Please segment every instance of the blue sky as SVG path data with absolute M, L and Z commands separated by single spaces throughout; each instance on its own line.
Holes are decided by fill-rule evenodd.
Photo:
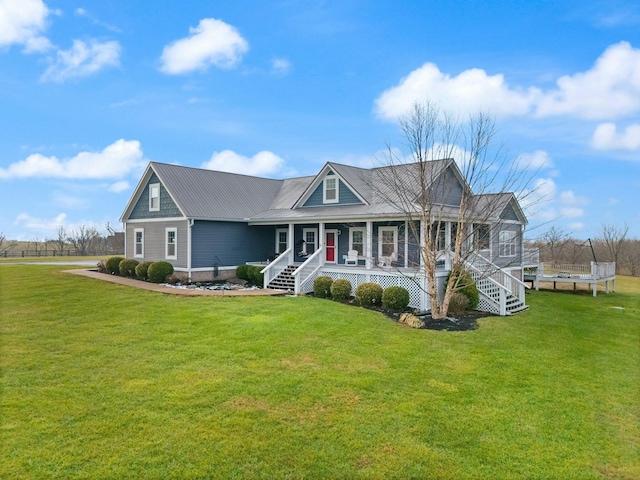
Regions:
M 376 1 L 146 1 L 0 0 L 0 175 L 0 230 L 10 239 L 41 240 L 54 237 L 57 227 L 116 224 L 148 160 L 279 178 L 316 173 L 328 161 L 371 167 L 387 144 L 402 145 L 396 119 L 415 101 L 428 99 L 445 109 L 464 113 L 487 112 L 496 117 L 499 141 L 506 144 L 512 157 L 539 166 L 533 180 L 543 201 L 530 214 L 529 238 L 537 237 L 553 225 L 580 238 L 597 237 L 603 224 L 629 224 L 631 236 L 640 237 L 640 5 L 633 1 Z

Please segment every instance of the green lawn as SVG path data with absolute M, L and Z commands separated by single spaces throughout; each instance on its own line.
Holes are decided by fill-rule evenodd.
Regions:
M 530 310 L 514 317 L 481 319 L 479 330 L 455 333 L 407 329 L 371 311 L 313 298 L 259 297 L 183 297 L 163 295 L 62 273 L 59 266 L 0 265 L 0 478 L 415 478 L 462 479 L 493 478 L 554 479 L 593 478 L 640 479 L 640 279 L 619 279 L 617 293 L 594 298 L 585 293 L 533 291 L 529 295 Z

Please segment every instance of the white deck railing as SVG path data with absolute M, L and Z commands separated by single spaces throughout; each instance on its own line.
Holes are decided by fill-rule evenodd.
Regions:
M 289 247 L 286 251 L 281 254 L 261 271 L 264 276 L 264 280 L 263 285 L 266 289 L 270 282 L 274 279 L 289 265 L 293 263 L 293 249 Z
M 294 293 L 297 294 L 301 292 L 304 285 L 309 281 L 315 278 L 315 276 L 320 268 L 323 264 L 323 255 L 324 249 L 321 245 L 316 251 L 305 260 L 292 274 L 295 282 Z
M 523 248 L 523 266 L 532 266 L 540 264 L 539 253 L 539 248 Z
M 590 265 L 578 264 L 560 264 L 547 262 L 541 265 L 539 273 L 540 277 L 574 278 L 579 279 L 590 279 L 595 280 L 613 277 L 615 276 L 615 263 L 599 263 L 591 262 Z
M 471 266 L 477 270 L 483 277 L 490 278 L 505 288 L 508 293 L 523 301 L 525 298 L 525 289 L 530 287 L 519 279 L 495 265 L 489 260 L 478 254 L 471 256 L 466 263 L 467 267 Z

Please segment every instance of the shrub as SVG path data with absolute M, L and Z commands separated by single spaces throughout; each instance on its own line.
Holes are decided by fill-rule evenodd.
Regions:
M 451 297 L 449 303 L 448 311 L 454 313 L 461 313 L 467 310 L 469 306 L 469 300 L 466 295 L 460 292 L 454 292 Z
M 371 282 L 361 283 L 356 289 L 355 292 L 355 297 L 360 305 L 365 306 L 376 306 L 381 304 L 381 300 L 383 292 L 382 287 L 378 284 Z
M 408 290 L 402 287 L 398 286 L 391 286 L 383 290 L 382 299 L 382 305 L 386 308 L 392 310 L 396 310 L 401 311 L 406 309 L 409 303 L 410 299 Z
M 119 265 L 122 260 L 125 260 L 125 258 L 120 256 L 114 256 L 107 259 L 106 264 L 106 272 L 110 274 L 114 274 L 119 275 Z
M 479 301 L 479 293 L 475 283 L 471 276 L 471 274 L 465 270 L 452 270 L 447 277 L 445 285 L 450 281 L 457 278 L 458 283 L 457 284 L 456 291 L 466 296 L 469 302 L 467 307 L 472 310 L 477 308 Z
M 238 266 L 236 270 L 236 277 L 241 280 L 250 281 L 249 274 L 250 265 L 244 264 L 239 266 Z
M 97 268 L 99 273 L 107 273 L 106 262 L 106 260 L 99 260 L 97 264 Z
M 332 299 L 339 301 L 344 301 L 348 299 L 351 293 L 352 287 L 351 283 L 345 279 L 339 279 L 332 283 L 330 287 L 330 291 Z M 314 286 L 315 289 L 315 283 Z
M 139 263 L 137 260 L 129 259 L 123 259 L 119 264 L 119 274 L 124 277 L 134 277 L 136 274 L 135 269 Z
M 137 277 L 143 280 L 147 280 L 148 278 L 148 272 L 149 266 L 153 263 L 151 262 L 143 261 L 145 262 L 140 262 L 135 268 L 135 272 Z
M 248 266 L 248 281 L 252 284 L 261 288 L 263 287 L 264 283 L 264 274 L 260 271 L 264 268 L 260 266 Z
M 167 278 L 172 275 L 174 270 L 172 264 L 164 261 L 157 262 L 153 262 L 148 268 L 148 281 L 155 283 L 161 283 L 166 282 Z
M 331 294 L 331 288 L 333 283 L 333 279 L 328 276 L 318 276 L 314 281 L 314 296 L 318 298 L 330 298 Z

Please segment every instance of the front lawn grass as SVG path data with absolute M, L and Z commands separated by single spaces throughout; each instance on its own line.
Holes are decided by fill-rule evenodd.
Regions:
M 276 297 L 186 297 L 165 295 L 61 273 L 58 266 L 1 265 L 0 384 L 0 475 L 4 478 L 464 478 L 640 478 L 640 280 L 618 280 L 618 293 L 594 297 L 568 292 L 530 292 L 530 310 L 512 317 L 480 319 L 478 331 L 446 332 L 408 329 L 375 312 L 320 299 Z

